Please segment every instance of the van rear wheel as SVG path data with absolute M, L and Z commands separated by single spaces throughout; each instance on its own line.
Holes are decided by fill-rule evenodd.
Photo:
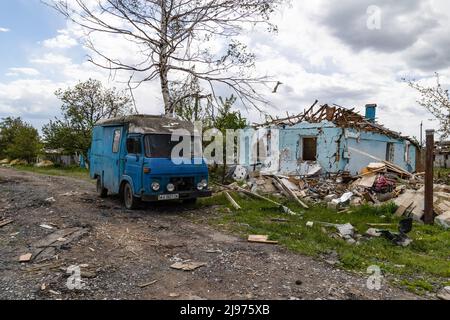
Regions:
M 133 210 L 137 208 L 139 203 L 139 199 L 134 196 L 133 193 L 131 186 L 129 183 L 126 183 L 123 190 L 123 199 L 125 207 L 129 210 Z
M 106 198 L 108 194 L 108 190 L 105 188 L 104 188 L 100 177 L 97 178 L 96 189 L 97 193 L 99 197 L 104 198 Z

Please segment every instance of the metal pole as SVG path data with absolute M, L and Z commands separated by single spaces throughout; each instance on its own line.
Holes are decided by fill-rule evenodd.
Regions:
M 426 130 L 426 157 L 425 180 L 425 201 L 424 208 L 425 206 L 424 215 L 424 220 L 425 224 L 433 224 L 434 220 L 433 200 L 434 174 L 434 136 L 435 130 Z
M 423 122 L 422 120 L 420 127 L 420 145 L 422 149 L 423 147 Z

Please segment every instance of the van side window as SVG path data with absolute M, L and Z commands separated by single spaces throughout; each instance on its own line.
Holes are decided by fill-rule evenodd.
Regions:
M 128 154 L 142 154 L 141 141 L 139 137 L 130 137 L 132 138 L 128 138 L 127 141 L 126 146 L 127 144 L 127 150 Z
M 113 144 L 113 148 L 112 152 L 114 153 L 118 153 L 119 152 L 121 136 L 121 129 L 117 129 L 114 131 Z

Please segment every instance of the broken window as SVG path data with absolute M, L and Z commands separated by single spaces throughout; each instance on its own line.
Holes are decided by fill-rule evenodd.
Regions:
M 114 153 L 118 153 L 119 151 L 121 136 L 121 129 L 116 129 L 114 132 L 113 141 L 113 145 L 112 152 Z
M 386 154 L 386 161 L 393 163 L 394 161 L 394 143 L 387 143 Z
M 307 138 L 303 138 L 303 155 L 302 157 L 303 161 L 317 161 L 317 138 L 313 137 L 309 137 Z
M 405 162 L 409 163 L 410 161 L 410 143 L 408 140 L 405 145 Z

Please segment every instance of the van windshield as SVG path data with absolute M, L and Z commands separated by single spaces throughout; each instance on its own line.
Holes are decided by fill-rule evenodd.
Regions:
M 168 159 L 172 158 L 172 149 L 184 140 L 176 141 L 172 141 L 172 136 L 169 134 L 152 134 L 145 136 L 145 151 L 146 157 L 151 158 L 163 158 Z M 192 139 L 191 148 L 191 154 L 194 155 L 194 137 L 183 137 L 183 139 L 190 138 Z M 184 157 L 183 153 L 180 153 L 179 157 Z

